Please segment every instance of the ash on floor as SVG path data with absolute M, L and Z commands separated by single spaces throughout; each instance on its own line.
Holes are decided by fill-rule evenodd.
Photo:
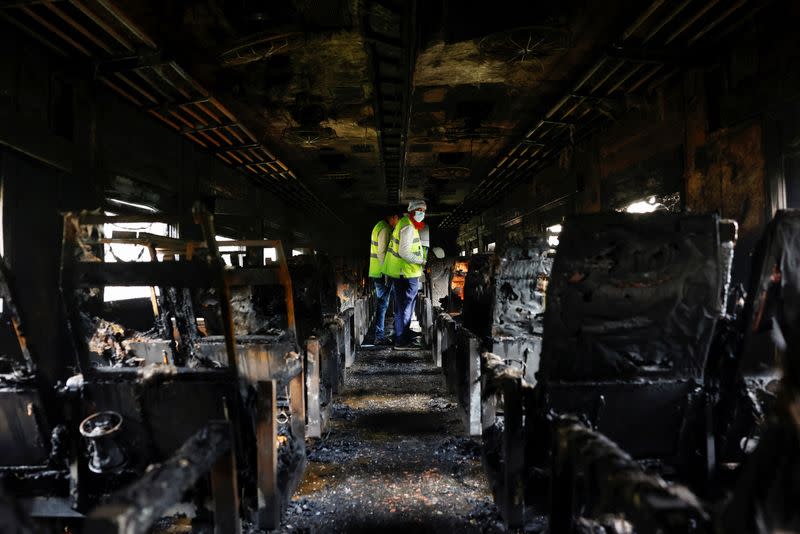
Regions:
M 430 356 L 428 351 L 399 352 L 388 349 L 360 351 L 355 365 L 349 370 L 344 390 L 333 407 L 328 431 L 323 438 L 309 444 L 307 472 L 287 511 L 280 529 L 282 533 L 374 532 L 491 533 L 504 531 L 482 470 L 478 443 L 465 437 L 455 401 L 444 391 L 440 372 L 429 363 Z

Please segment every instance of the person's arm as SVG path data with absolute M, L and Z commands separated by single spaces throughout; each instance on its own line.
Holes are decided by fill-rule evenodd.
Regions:
M 377 249 L 378 259 L 381 265 L 383 265 L 385 260 L 385 256 L 387 252 L 388 245 L 390 233 L 390 230 L 387 228 L 383 228 L 378 235 L 378 244 Z
M 402 228 L 400 231 L 399 256 L 411 264 L 423 265 L 424 261 L 421 255 L 422 254 L 416 255 L 411 251 L 414 237 L 413 227 L 409 225 Z

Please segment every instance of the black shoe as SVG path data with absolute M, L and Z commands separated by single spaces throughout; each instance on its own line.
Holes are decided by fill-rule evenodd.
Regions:
M 389 346 L 393 344 L 393 342 L 390 338 L 386 337 L 383 338 L 378 340 L 376 340 L 374 344 L 377 346 Z
M 394 345 L 394 350 L 421 350 L 424 348 L 421 343 L 416 340 L 411 341 L 399 343 Z

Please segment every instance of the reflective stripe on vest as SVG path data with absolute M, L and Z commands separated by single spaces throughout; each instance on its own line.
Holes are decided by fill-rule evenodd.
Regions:
M 385 220 L 381 220 L 373 228 L 371 236 L 370 256 L 369 273 L 369 277 L 376 278 L 380 278 L 382 275 L 382 265 L 379 258 L 379 252 L 378 248 L 379 244 L 378 239 L 380 232 L 385 229 L 391 232 L 391 227 Z
M 387 252 L 383 267 L 383 273 L 393 278 L 416 278 L 422 276 L 422 265 L 410 263 L 401 257 L 399 253 L 400 237 L 400 231 L 407 226 L 411 226 L 413 233 L 411 251 L 415 256 L 422 258 L 422 248 L 420 243 L 419 232 L 412 224 L 408 216 L 404 216 L 394 228 Z

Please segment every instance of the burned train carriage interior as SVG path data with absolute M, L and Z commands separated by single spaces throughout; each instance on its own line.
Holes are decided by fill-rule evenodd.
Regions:
M 0 533 L 281 533 L 800 534 L 800 47 L 797 0 L 180 0 L 0 0 Z

